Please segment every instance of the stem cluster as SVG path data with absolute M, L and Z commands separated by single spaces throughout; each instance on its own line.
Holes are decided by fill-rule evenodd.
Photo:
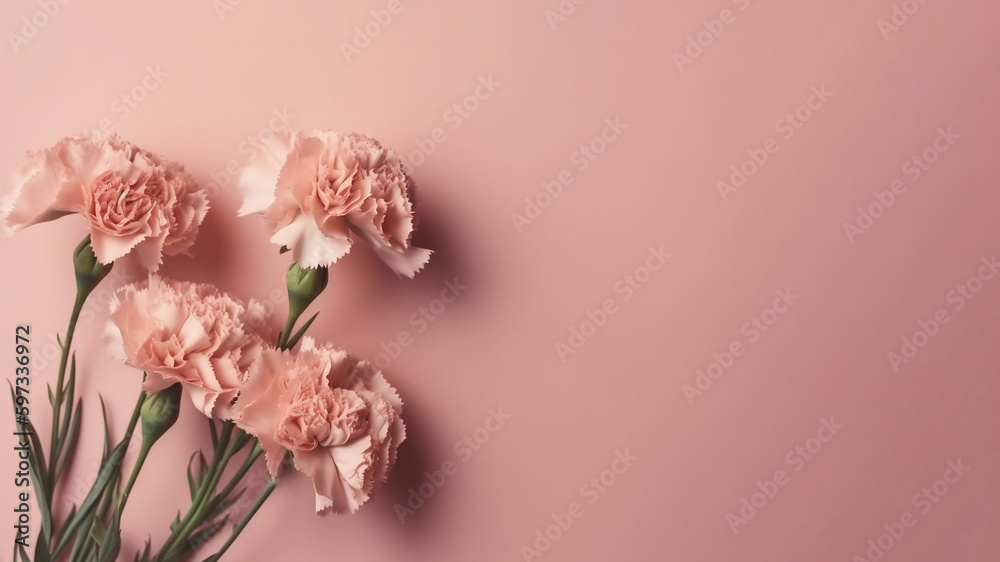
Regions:
M 30 440 L 30 476 L 40 510 L 41 529 L 36 540 L 34 556 L 29 557 L 26 546 L 15 544 L 14 559 L 23 562 L 116 562 L 121 549 L 121 526 L 122 516 L 140 472 L 154 444 L 176 422 L 181 392 L 179 384 L 150 396 L 141 391 L 121 440 L 112 446 L 110 427 L 102 399 L 105 438 L 100 471 L 87 496 L 60 521 L 53 514 L 53 503 L 57 487 L 75 453 L 81 422 L 82 400 L 76 396 L 76 363 L 72 351 L 73 338 L 79 318 L 89 295 L 112 268 L 97 261 L 88 236 L 73 252 L 77 291 L 65 338 L 60 342 L 61 354 L 55 389 L 49 388 L 49 400 L 52 407 L 52 430 L 47 454 L 29 420 L 23 429 Z M 237 427 L 234 422 L 209 419 L 208 423 L 212 440 L 212 453 L 209 461 L 200 450 L 189 461 L 187 475 L 192 504 L 182 518 L 179 512 L 170 528 L 171 533 L 154 555 L 148 540 L 144 550 L 135 556 L 136 562 L 180 562 L 229 524 L 229 510 L 247 491 L 239 485 L 264 452 L 259 441 Z M 286 324 L 278 339 L 278 349 L 290 349 L 298 343 L 315 319 L 315 315 L 293 332 L 302 313 L 326 286 L 328 277 L 326 268 L 308 270 L 293 264 L 286 276 L 290 305 Z M 270 478 L 255 501 L 236 524 L 222 547 L 204 562 L 217 562 L 233 543 L 277 486 L 277 478 Z M 141 419 L 142 444 L 125 485 L 121 487 L 124 456 Z M 224 479 L 231 460 L 242 455 L 242 460 L 229 477 Z

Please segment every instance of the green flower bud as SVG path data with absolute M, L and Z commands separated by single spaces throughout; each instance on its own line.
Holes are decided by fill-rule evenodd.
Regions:
M 172 427 L 178 418 L 182 389 L 181 383 L 176 383 L 171 387 L 146 397 L 140 411 L 140 416 L 142 427 L 143 441 L 151 444 L 161 437 L 164 433 Z
M 83 294 L 89 294 L 112 269 L 113 263 L 104 265 L 98 260 L 91 245 L 90 237 L 88 235 L 74 250 L 73 259 L 78 291 Z
M 300 315 L 327 286 L 329 278 L 328 268 L 324 267 L 316 268 L 303 268 L 297 263 L 293 263 L 286 273 L 286 281 L 289 299 L 289 305 L 291 313 L 296 316 Z

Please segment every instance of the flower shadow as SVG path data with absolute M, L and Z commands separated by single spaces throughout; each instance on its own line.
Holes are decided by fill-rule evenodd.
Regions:
M 388 481 L 377 496 L 379 518 L 392 519 L 391 526 L 399 526 L 406 536 L 427 538 L 425 531 L 432 526 L 442 506 L 441 498 L 436 498 L 440 491 L 431 480 L 429 475 L 441 470 L 441 459 L 446 457 L 439 449 L 430 435 L 428 419 L 412 401 L 404 405 L 407 437 L 400 447 L 397 460 L 388 477 Z M 435 493 L 427 497 L 421 496 L 421 486 L 425 494 L 431 487 Z

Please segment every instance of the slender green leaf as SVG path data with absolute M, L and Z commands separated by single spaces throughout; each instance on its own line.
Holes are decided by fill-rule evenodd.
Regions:
M 244 448 L 251 440 L 251 436 L 242 430 L 237 428 L 234 433 L 234 437 L 231 441 L 231 454 L 234 455 Z
M 108 529 L 100 518 L 96 518 L 90 528 L 90 535 L 99 546 L 102 545 L 107 534 Z
M 116 506 L 119 504 L 120 494 L 119 489 L 121 485 L 121 475 L 120 472 L 114 475 L 102 496 L 96 512 L 96 516 L 103 521 L 108 519 L 111 512 L 112 506 Z
M 48 475 L 46 468 L 44 451 L 34 426 L 30 419 L 26 419 L 27 424 L 21 426 L 22 432 L 27 432 L 27 436 L 17 436 L 28 438 L 29 458 L 29 473 L 36 496 L 41 517 L 41 533 L 39 537 L 47 540 L 51 535 L 52 524 L 51 505 L 51 494 L 47 487 Z M 8 381 L 13 405 L 16 409 L 16 394 L 14 388 Z M 36 559 L 38 556 L 36 547 Z
M 187 478 L 189 486 L 189 489 L 192 500 L 195 498 L 197 487 L 201 474 L 200 469 L 198 478 L 195 478 L 192 474 L 192 465 L 195 459 L 199 455 L 200 451 L 196 451 L 190 457 L 187 469 Z
M 71 555 L 71 562 L 89 562 L 92 558 L 91 554 L 95 545 L 93 541 L 89 539 L 91 529 L 99 511 L 106 511 L 106 506 L 110 505 L 110 501 L 106 501 L 106 495 L 102 492 L 98 494 L 105 509 L 94 508 L 88 513 L 76 512 L 67 517 L 56 541 L 57 545 L 64 543 L 72 534 L 68 522 L 80 520 L 79 528 Z M 101 459 L 102 466 L 108 461 L 111 440 L 110 433 L 110 424 L 108 420 L 107 411 L 103 396 L 99 395 L 99 399 L 101 403 L 102 419 L 104 430 L 104 441 Z M 117 482 L 119 474 L 115 472 L 114 477 Z M 90 493 L 94 493 L 93 487 Z
M 67 520 L 71 519 L 75 514 L 77 511 L 77 505 L 73 504 L 70 509 L 69 513 L 66 517 Z
M 50 405 L 54 405 L 54 396 L 52 391 L 51 384 L 47 383 L 46 384 L 48 396 L 48 397 Z
M 151 539 L 147 538 L 144 549 L 142 553 L 136 553 L 135 562 L 149 562 L 150 558 L 151 550 Z
M 33 475 L 33 480 L 40 509 L 39 509 L 42 519 L 42 534 L 46 537 L 50 537 L 52 528 L 52 516 L 51 512 L 52 498 L 51 490 L 46 488 L 47 474 L 45 467 L 45 457 L 41 442 L 37 435 L 37 432 L 33 424 L 29 423 L 28 428 L 31 433 L 29 437 L 31 445 L 30 461 L 32 465 L 30 471 Z
M 97 562 L 116 562 L 119 553 L 121 549 L 121 535 L 120 520 L 121 512 L 116 508 L 113 517 L 105 535 L 105 540 L 101 544 L 97 556 Z
M 285 347 L 287 349 L 292 349 L 304 335 L 306 331 L 311 325 L 319 314 L 319 312 L 317 312 L 299 329 L 287 343 Z
M 35 562 L 49 562 L 51 558 L 49 548 L 49 543 L 53 528 L 51 508 L 51 498 L 47 491 L 43 474 L 44 470 L 44 456 L 41 452 L 41 444 L 36 435 L 32 435 L 32 452 L 30 461 L 33 465 L 29 471 L 35 492 L 41 518 L 41 530 L 36 540 L 35 557 Z M 35 431 L 33 425 L 29 425 L 31 432 Z M 34 455 L 34 450 L 40 451 L 38 455 Z
M 101 403 L 104 432 L 104 443 L 102 451 L 102 463 L 107 460 L 109 453 L 111 440 L 110 433 L 110 425 L 108 421 L 106 406 L 102 396 L 98 395 Z
M 64 438 L 68 429 L 70 421 L 70 416 L 73 412 L 76 386 L 76 370 L 75 351 L 71 359 L 70 375 L 64 389 L 65 397 L 63 402 L 65 409 L 58 436 L 61 441 Z
M 150 558 L 151 550 L 151 539 L 148 538 L 145 544 L 145 547 L 142 553 L 141 557 L 137 554 L 136 558 L 136 562 L 149 562 Z
M 77 530 L 83 523 L 85 519 L 91 516 L 96 512 L 97 504 L 105 490 L 114 477 L 118 475 L 126 449 L 129 441 L 124 439 L 114 449 L 102 467 L 92 488 L 81 504 L 77 515 L 71 520 L 67 520 L 63 529 L 65 533 L 57 543 L 53 553 L 57 555 L 68 546 L 69 535 Z
M 227 510 L 238 501 L 246 491 L 245 487 L 228 498 L 224 498 L 217 496 L 210 502 L 207 511 L 208 513 L 207 520 L 211 520 L 219 516 Z
M 181 552 L 186 554 L 193 551 L 213 538 L 229 521 L 229 516 L 227 515 L 220 520 L 203 527 L 197 532 L 190 537 Z
M 35 549 L 34 562 L 51 562 L 51 556 L 49 552 L 48 537 L 39 536 L 36 541 Z
M 35 447 L 35 442 L 38 441 L 35 429 L 29 418 L 26 417 L 27 425 L 23 426 L 22 430 L 27 429 L 31 443 L 30 447 L 32 452 L 40 458 L 44 462 L 45 458 L 44 451 L 41 447 Z M 17 408 L 16 395 L 14 388 L 8 380 L 13 407 Z M 47 472 L 45 470 L 45 465 L 37 467 L 43 476 L 47 476 Z
M 72 422 L 68 429 L 68 433 L 64 437 L 64 443 L 61 457 L 56 469 L 56 482 L 60 479 L 73 456 L 74 456 L 82 420 L 81 412 L 82 408 L 82 399 L 78 399 L 75 409 L 72 416 Z
M 92 538 L 91 531 L 97 514 L 93 512 L 85 519 L 78 532 L 73 547 L 70 558 L 71 562 L 89 562 L 92 558 L 92 553 L 96 545 Z
M 208 421 L 211 437 L 212 442 L 213 450 L 217 449 L 219 442 L 219 437 L 214 418 L 209 418 Z

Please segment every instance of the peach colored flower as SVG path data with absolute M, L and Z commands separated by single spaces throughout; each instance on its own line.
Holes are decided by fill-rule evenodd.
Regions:
M 253 301 L 246 305 L 211 285 L 167 280 L 153 274 L 144 282 L 121 287 L 112 298 L 110 320 L 105 334 L 113 355 L 127 364 L 147 372 L 143 388 L 146 392 L 158 392 L 177 382 L 184 383 L 196 407 L 206 415 L 226 419 L 231 417 L 231 404 L 244 383 L 248 369 L 260 357 L 265 341 L 272 338 L 263 306 Z
M 0 234 L 10 234 L 29 226 L 75 213 L 85 216 L 90 224 L 91 243 L 98 259 L 106 265 L 132 251 L 149 271 L 157 270 L 164 254 L 172 256 L 187 253 L 208 210 L 208 198 L 180 165 L 166 161 L 115 136 L 105 139 L 89 135 L 64 138 L 48 149 L 28 153 L 9 184 L 5 185 L 0 193 Z
M 234 418 L 238 427 L 259 438 L 265 452 L 269 471 L 276 476 L 287 451 L 291 452 L 296 468 L 309 476 L 314 482 L 317 513 L 329 509 L 339 513 L 354 512 L 368 499 L 378 483 L 384 482 L 395 459 L 398 446 L 405 439 L 405 428 L 401 417 L 402 401 L 375 366 L 328 345 L 317 346 L 312 338 L 306 337 L 297 353 L 270 348 L 264 350 L 261 360 L 252 366 L 245 385 L 234 406 Z
M 304 268 L 327 267 L 348 253 L 356 237 L 371 245 L 378 256 L 397 274 L 412 278 L 430 258 L 431 251 L 412 246 L 410 242 L 415 224 L 411 195 L 414 184 L 403 170 L 399 155 L 369 137 L 355 133 L 344 134 L 322 131 L 308 133 L 278 133 L 242 172 L 239 183 L 245 199 L 239 215 L 262 214 L 275 231 L 270 242 L 291 248 L 295 260 Z

